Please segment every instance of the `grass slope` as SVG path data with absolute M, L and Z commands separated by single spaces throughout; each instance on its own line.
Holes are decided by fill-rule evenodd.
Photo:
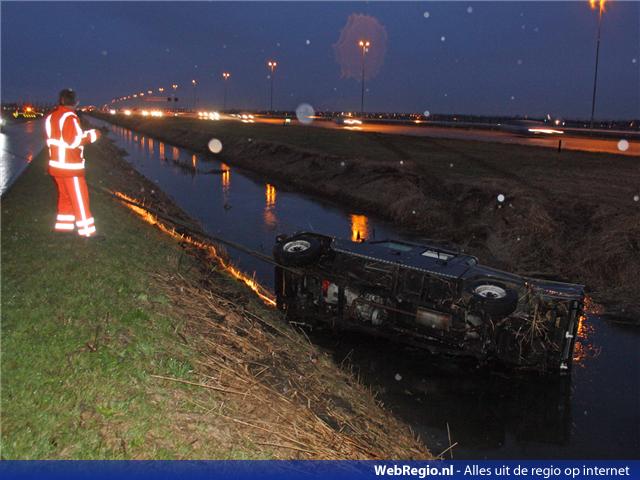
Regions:
M 269 311 L 230 277 L 210 266 L 207 289 L 203 291 L 199 257 L 128 211 L 97 186 L 139 193 L 145 186 L 147 194 L 155 192 L 118 155 L 113 145 L 104 140 L 87 149 L 91 204 L 98 231 L 107 236 L 100 242 L 52 232 L 56 197 L 53 183 L 45 172 L 45 155 L 39 155 L 2 202 L 2 219 L 1 432 L 2 459 L 251 458 L 332 458 L 429 457 L 427 450 L 413 438 L 408 429 L 379 407 L 373 395 L 285 324 L 278 325 L 287 335 L 278 339 L 262 331 L 260 316 L 279 322 L 277 312 Z M 254 375 L 244 365 L 253 358 L 241 348 L 234 351 L 234 364 L 209 363 L 206 357 L 234 345 L 255 345 L 268 354 L 262 362 L 272 361 L 280 382 L 290 377 L 303 391 L 275 391 L 263 368 Z M 225 389 L 210 385 L 220 369 L 239 372 L 231 377 L 240 387 L 263 393 L 261 399 L 225 393 Z M 217 300 L 211 307 L 180 305 L 186 284 L 192 294 L 208 299 L 211 292 L 225 292 L 235 301 Z M 203 321 L 222 327 L 228 322 L 245 323 L 255 322 L 241 332 L 229 323 L 224 337 L 213 336 Z M 292 444 L 322 445 L 322 449 L 294 449 L 277 436 L 289 428 Z M 329 409 L 321 400 L 328 389 L 344 408 Z M 302 420 L 316 422 L 320 427 L 299 431 Z M 256 424 L 268 416 L 271 422 L 269 430 Z M 307 388 L 300 382 L 308 376 L 317 380 Z M 316 415 L 320 406 L 327 423 Z M 265 416 L 265 408 L 278 414 Z M 332 378 L 332 384 L 317 381 Z M 315 406 L 308 398 L 320 399 Z M 367 445 L 358 449 L 343 446 Z M 304 437 L 293 438 L 298 430 Z

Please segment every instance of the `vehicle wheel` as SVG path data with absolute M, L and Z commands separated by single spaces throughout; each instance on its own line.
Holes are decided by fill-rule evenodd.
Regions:
M 282 265 L 287 266 L 301 266 L 308 265 L 316 261 L 320 256 L 322 252 L 322 245 L 318 239 L 308 235 L 292 237 L 276 244 L 274 248 L 273 253 L 275 260 Z
M 516 291 L 507 287 L 501 283 L 488 280 L 479 280 L 469 284 L 464 289 L 472 295 L 472 301 L 473 305 L 485 313 L 494 318 L 504 318 L 515 311 L 518 301 L 518 295 Z

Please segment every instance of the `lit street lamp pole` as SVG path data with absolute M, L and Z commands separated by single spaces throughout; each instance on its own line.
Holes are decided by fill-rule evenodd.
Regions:
M 359 45 L 362 51 L 362 75 L 361 79 L 362 83 L 361 88 L 361 107 L 360 111 L 362 116 L 364 113 L 364 103 L 365 81 L 365 56 L 368 51 L 371 43 L 367 40 L 360 40 Z
M 274 73 L 275 69 L 277 66 L 277 62 L 273 61 L 268 61 L 267 65 L 269 68 L 271 72 L 270 77 L 270 112 L 273 112 L 273 89 Z
M 191 83 L 192 83 L 193 87 L 193 105 L 194 111 L 196 110 L 197 106 L 197 82 L 194 78 Z
M 596 50 L 595 69 L 593 90 L 592 101 L 592 105 L 590 123 L 590 128 L 593 129 L 596 96 L 598 72 L 599 52 L 601 32 L 601 26 L 604 9 L 604 5 L 606 0 L 599 0 L 599 9 L 598 26 L 597 37 Z M 590 4 L 592 9 L 596 9 L 596 0 L 590 0 Z
M 223 107 L 223 111 L 226 111 L 227 99 L 227 87 L 228 79 L 230 78 L 231 74 L 228 72 L 223 72 L 222 76 L 224 81 L 224 88 Z
M 173 97 L 174 101 L 174 111 L 176 107 L 177 109 L 177 105 L 175 105 L 175 104 L 177 101 L 176 91 L 178 87 L 178 85 L 176 84 L 172 84 L 172 88 L 174 92 Z

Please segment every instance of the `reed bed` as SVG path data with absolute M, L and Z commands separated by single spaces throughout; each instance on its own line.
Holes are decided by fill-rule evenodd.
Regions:
M 222 293 L 194 284 L 177 273 L 161 280 L 172 303 L 184 313 L 182 335 L 198 353 L 193 378 L 186 379 L 157 376 L 158 381 L 175 381 L 210 390 L 229 399 L 233 407 L 209 410 L 210 415 L 222 417 L 241 431 L 248 441 L 274 451 L 277 458 L 318 459 L 381 459 L 385 458 L 422 459 L 432 458 L 427 450 L 405 424 L 392 420 L 370 391 L 360 384 L 352 373 L 338 368 L 328 356 L 309 343 L 304 334 L 283 323 L 277 315 L 255 313 L 232 292 Z

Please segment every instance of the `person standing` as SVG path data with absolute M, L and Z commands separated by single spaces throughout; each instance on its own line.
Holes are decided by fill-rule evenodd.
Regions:
M 79 119 L 74 110 L 78 103 L 75 92 L 69 88 L 59 92 L 59 104 L 45 120 L 45 125 L 49 155 L 48 171 L 55 183 L 58 191 L 57 214 L 54 230 L 58 232 L 72 232 L 77 229 L 79 235 L 85 237 L 91 237 L 95 235 L 96 229 L 93 217 L 90 210 L 88 191 L 85 179 L 85 161 L 83 153 L 84 145 L 95 142 L 100 137 L 100 132 L 94 129 L 83 131 L 80 126 Z

